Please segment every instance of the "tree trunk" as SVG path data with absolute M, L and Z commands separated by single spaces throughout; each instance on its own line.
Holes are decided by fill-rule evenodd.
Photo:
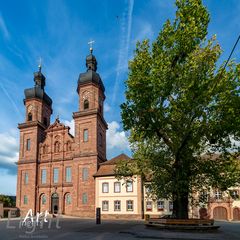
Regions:
M 173 212 L 172 214 L 174 218 L 179 219 L 188 219 L 188 205 L 189 203 L 188 198 L 188 194 L 186 193 L 180 193 L 174 196 L 175 200 L 173 200 Z
M 174 218 L 179 219 L 188 219 L 188 214 L 189 194 L 189 183 L 188 174 L 185 173 L 190 169 L 185 169 L 189 167 L 184 165 L 180 159 L 176 159 L 173 180 L 174 186 L 174 190 L 172 194 L 173 202 L 173 212 L 172 214 Z

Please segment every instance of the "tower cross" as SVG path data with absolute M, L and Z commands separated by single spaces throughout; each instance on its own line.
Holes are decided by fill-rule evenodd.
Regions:
M 96 42 L 94 40 L 90 40 L 88 43 L 88 44 L 90 47 L 90 51 L 92 54 L 93 48 L 93 44 Z
M 38 61 L 38 65 L 39 71 L 41 71 L 42 65 L 42 58 L 40 57 Z

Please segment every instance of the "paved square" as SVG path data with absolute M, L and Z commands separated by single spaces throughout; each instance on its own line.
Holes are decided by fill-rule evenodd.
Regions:
M 61 218 L 58 224 L 56 219 L 52 219 L 50 228 L 47 222 L 41 230 L 38 226 L 30 235 L 31 228 L 27 229 L 26 227 L 19 228 L 19 220 L 12 220 L 7 229 L 7 220 L 0 220 L 0 239 L 8 240 L 23 239 L 67 239 L 71 240 L 80 239 L 87 240 L 91 239 L 102 240 L 139 239 L 167 239 L 171 240 L 178 239 L 184 239 L 188 240 L 192 239 L 197 240 L 221 240 L 223 239 L 240 240 L 240 222 L 216 222 L 216 224 L 221 226 L 219 231 L 211 233 L 190 233 L 182 232 L 162 231 L 145 227 L 143 221 L 104 220 L 103 220 L 101 225 L 96 225 L 95 220 L 91 219 L 65 218 Z

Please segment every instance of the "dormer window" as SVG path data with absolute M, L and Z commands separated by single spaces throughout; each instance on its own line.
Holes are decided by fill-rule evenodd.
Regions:
M 89 102 L 86 98 L 86 100 L 84 100 L 84 110 L 90 109 L 89 108 Z
M 32 113 L 30 113 L 32 112 L 28 113 L 28 121 L 32 121 Z

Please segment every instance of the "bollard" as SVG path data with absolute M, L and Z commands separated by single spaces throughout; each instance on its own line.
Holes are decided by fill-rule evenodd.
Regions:
M 96 224 L 101 224 L 101 208 L 96 208 Z

